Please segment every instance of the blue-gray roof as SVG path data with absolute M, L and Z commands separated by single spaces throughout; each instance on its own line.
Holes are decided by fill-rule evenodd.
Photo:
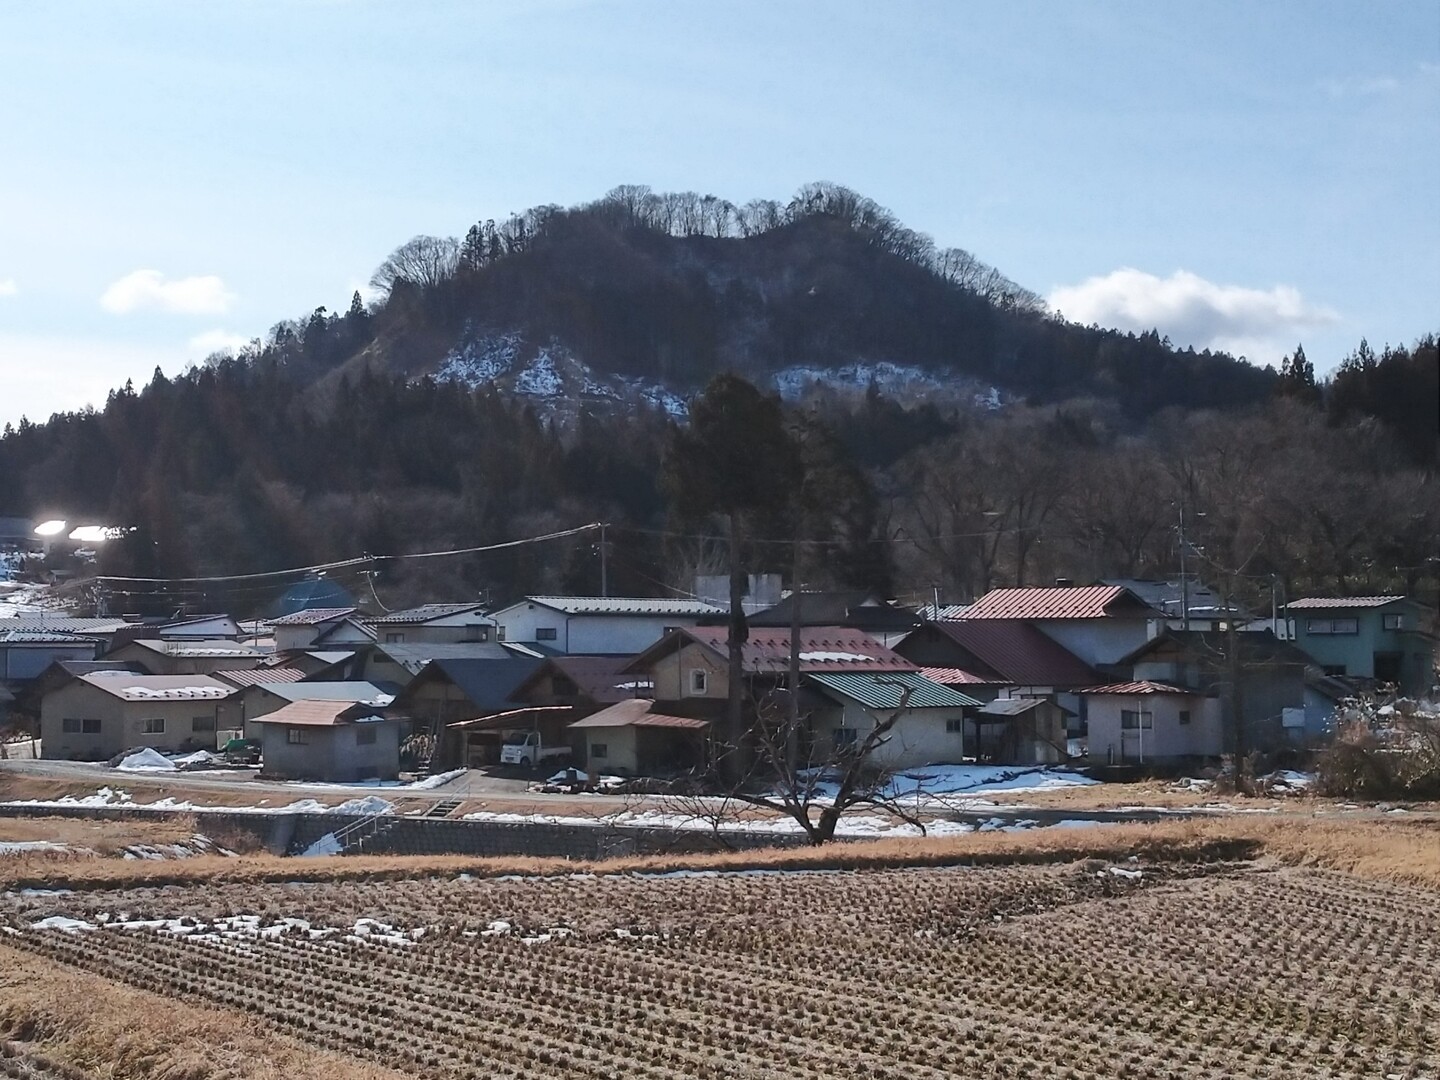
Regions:
M 958 691 L 935 682 L 916 672 L 887 672 L 808 673 L 806 679 L 826 689 L 856 701 L 868 708 L 893 709 L 901 706 L 905 691 L 910 691 L 905 703 L 907 708 L 978 708 L 982 702 Z

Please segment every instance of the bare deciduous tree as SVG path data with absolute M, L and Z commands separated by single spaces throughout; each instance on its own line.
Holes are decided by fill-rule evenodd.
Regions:
M 371 286 L 389 293 L 399 283 L 406 283 L 424 288 L 432 287 L 454 276 L 459 262 L 460 244 L 455 238 L 418 235 L 397 248 L 375 271 L 370 282 Z

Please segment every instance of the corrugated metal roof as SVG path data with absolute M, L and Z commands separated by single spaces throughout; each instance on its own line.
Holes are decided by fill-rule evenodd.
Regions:
M 384 643 L 373 646 L 376 650 L 404 668 L 412 675 L 417 674 L 431 661 L 464 661 L 479 660 L 500 661 L 517 659 L 516 650 L 508 647 L 510 643 L 492 642 L 477 643 L 404 644 Z
M 1073 711 L 1048 698 L 1040 697 L 1027 697 L 1023 698 L 1001 698 L 987 703 L 977 711 L 983 715 L 1005 717 L 1021 715 L 1048 703 L 1054 706 L 1067 715 L 1074 715 Z
M 943 668 L 937 667 L 921 667 L 920 673 L 935 682 L 945 685 L 1009 685 L 1008 681 L 988 675 L 954 667 Z
M 478 603 L 462 604 L 431 603 L 374 617 L 365 620 L 372 624 L 399 625 L 418 625 L 437 619 L 473 612 L 479 614 L 482 605 Z
M 935 630 L 949 638 L 999 676 L 1004 683 L 1020 686 L 1053 686 L 1062 687 L 1093 684 L 1098 681 L 1096 675 L 1083 661 L 1030 624 L 1018 620 L 985 619 L 934 623 Z
M 919 665 L 907 660 L 862 631 L 833 626 L 801 628 L 799 643 L 800 668 L 802 672 L 834 671 L 917 671 Z M 749 673 L 783 673 L 789 669 L 791 642 L 790 629 L 751 629 L 743 650 L 744 670 Z M 685 638 L 694 640 L 722 656 L 728 655 L 728 626 L 713 626 L 682 630 L 668 636 L 652 648 L 682 644 Z
M 333 726 L 355 722 L 374 722 L 384 720 L 373 704 L 361 702 L 305 700 L 293 702 L 271 713 L 252 718 L 249 722 L 265 724 L 281 724 L 289 726 Z
M 88 618 L 43 614 L 29 614 L 0 619 L 0 633 L 8 631 L 61 633 L 68 634 L 109 634 L 135 624 L 121 618 Z
M 244 687 L 257 684 L 280 684 L 297 682 L 305 678 L 306 674 L 302 669 L 281 667 L 260 668 L 217 672 L 214 677 L 238 687 Z
M 1017 619 L 1034 620 L 1107 618 L 1121 613 L 1154 614 L 1141 599 L 1122 586 L 1095 585 L 1078 587 L 1066 586 L 994 589 L 969 606 L 965 616 L 966 620 L 989 619 Z
M 709 727 L 709 722 L 703 719 L 677 716 L 654 711 L 654 702 L 642 699 L 634 699 L 618 703 L 569 725 L 569 730 L 620 727 L 649 727 L 683 729 L 699 731 Z
M 305 700 L 341 702 L 378 702 L 389 704 L 393 697 L 375 683 L 356 681 L 325 681 L 309 682 L 297 681 L 293 682 L 258 684 L 266 691 L 291 702 Z
M 1140 681 L 1120 682 L 1091 687 L 1077 688 L 1073 692 L 1080 694 L 1101 695 L 1105 694 L 1118 695 L 1151 694 L 1164 693 L 1193 695 L 1196 691 L 1183 687 L 1152 681 L 1142 680 Z
M 270 650 L 225 639 L 165 640 L 163 639 L 133 639 L 128 644 L 173 657 L 182 658 L 196 658 L 237 656 L 251 658 L 263 658 L 272 655 Z
M 547 672 L 564 676 L 576 686 L 578 692 L 598 704 L 611 704 L 636 697 L 637 681 L 633 676 L 626 676 L 621 673 L 631 659 L 627 656 L 604 656 L 568 655 L 549 658 L 512 691 L 516 701 Z M 647 682 L 643 685 L 647 688 L 651 685 Z
M 1404 596 L 1391 595 L 1387 596 L 1366 596 L 1334 598 L 1330 597 L 1320 597 L 1304 598 L 1292 601 L 1287 606 L 1287 610 L 1296 611 L 1311 610 L 1346 609 L 1365 609 L 1382 607 L 1406 599 Z
M 333 607 L 331 608 L 314 608 L 302 610 L 288 615 L 269 620 L 269 626 L 314 625 L 342 618 L 358 611 L 356 607 Z
M 99 638 L 69 634 L 38 631 L 10 631 L 0 633 L 0 644 L 62 645 L 95 648 L 99 642 Z
M 572 615 L 589 614 L 627 616 L 676 616 L 681 617 L 726 614 L 728 609 L 701 600 L 665 598 L 611 598 L 544 596 L 528 596 L 524 602 L 536 603 Z
M 808 673 L 807 680 L 858 702 L 868 708 L 889 709 L 899 708 L 903 703 L 909 708 L 971 708 L 980 706 L 981 702 L 958 691 L 930 680 L 919 672 L 827 673 Z M 904 700 L 908 690 L 908 701 Z

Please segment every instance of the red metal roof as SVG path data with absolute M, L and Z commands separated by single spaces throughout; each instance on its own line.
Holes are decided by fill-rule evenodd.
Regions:
M 862 631 L 840 627 L 806 627 L 799 630 L 800 668 L 802 672 L 839 671 L 918 671 L 919 665 L 907 660 Z M 751 628 L 743 650 L 743 664 L 747 673 L 783 673 L 789 669 L 791 645 L 790 628 Z M 675 631 L 669 638 L 690 637 L 724 657 L 728 653 L 728 626 L 711 626 Z
M 710 726 L 708 721 L 696 718 L 676 716 L 653 711 L 654 702 L 642 699 L 631 699 L 611 706 L 569 725 L 570 729 L 580 729 L 622 727 L 658 727 L 695 730 L 702 730 Z
M 983 619 L 934 623 L 935 628 L 950 638 L 984 665 L 998 674 L 1005 684 L 1019 685 L 1070 687 L 1096 683 L 1096 675 L 1084 662 L 1030 624 L 1014 619 Z
M 1139 614 L 1151 610 L 1139 598 L 1122 586 L 1097 585 L 1078 587 L 1069 586 L 995 589 L 985 594 L 965 611 L 965 620 L 992 619 L 1018 619 L 1039 620 L 1104 618 L 1127 613 Z
M 998 680 L 992 676 L 957 668 L 921 667 L 920 673 L 931 680 L 944 685 L 1009 685 L 1005 680 Z
M 1122 682 L 1090 687 L 1076 688 L 1073 692 L 1080 694 L 1093 694 L 1126 695 L 1167 693 L 1193 695 L 1197 691 L 1169 684 L 1144 680 L 1140 681 Z

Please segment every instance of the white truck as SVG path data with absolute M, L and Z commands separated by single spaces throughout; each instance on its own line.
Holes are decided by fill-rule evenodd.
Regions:
M 544 761 L 565 758 L 571 755 L 571 748 L 568 744 L 547 746 L 543 742 L 540 732 L 535 730 L 519 730 L 504 732 L 500 758 L 501 763 L 507 765 L 517 765 L 523 768 L 529 768 Z

